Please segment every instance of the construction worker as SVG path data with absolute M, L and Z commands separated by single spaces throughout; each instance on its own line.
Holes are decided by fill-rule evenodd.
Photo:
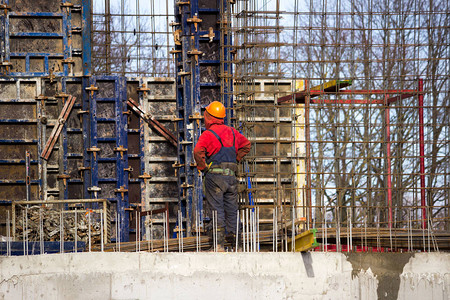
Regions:
M 237 228 L 238 194 L 238 181 L 235 176 L 237 169 L 237 163 L 250 151 L 251 143 L 241 134 L 235 129 L 229 126 L 224 125 L 224 120 L 226 113 L 224 105 L 218 101 L 214 101 L 207 106 L 204 115 L 204 119 L 206 130 L 199 138 L 194 150 L 194 157 L 197 164 L 197 169 L 205 173 L 204 182 L 205 194 L 208 207 L 208 211 L 217 211 L 217 242 L 218 246 L 217 251 L 224 251 L 225 234 L 228 241 L 232 242 L 235 238 Z

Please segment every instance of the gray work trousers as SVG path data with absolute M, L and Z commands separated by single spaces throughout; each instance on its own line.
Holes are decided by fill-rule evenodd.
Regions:
M 227 233 L 236 234 L 238 204 L 238 181 L 235 176 L 229 176 L 212 173 L 207 173 L 204 179 L 206 200 L 208 205 L 208 214 L 212 217 L 211 211 L 217 210 L 217 228 L 225 228 Z

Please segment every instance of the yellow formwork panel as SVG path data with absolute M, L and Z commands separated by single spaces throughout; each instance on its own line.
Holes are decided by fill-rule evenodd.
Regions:
M 312 87 L 311 90 L 317 90 L 327 92 L 337 92 L 341 89 L 345 87 L 349 86 L 352 84 L 352 80 L 333 80 L 323 84 Z

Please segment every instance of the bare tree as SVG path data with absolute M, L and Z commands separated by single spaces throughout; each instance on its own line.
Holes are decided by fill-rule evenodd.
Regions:
M 295 69 L 290 70 L 295 78 L 307 78 L 318 84 L 335 79 L 353 79 L 353 88 L 366 90 L 381 89 L 418 90 L 417 76 L 425 78 L 426 87 L 425 100 L 430 106 L 425 108 L 428 144 L 425 155 L 427 159 L 428 205 L 440 204 L 440 209 L 433 210 L 434 217 L 443 211 L 443 205 L 448 203 L 448 135 L 449 94 L 448 59 L 448 15 L 438 13 L 439 7 L 445 6 L 444 0 L 431 3 L 418 19 L 417 14 L 402 13 L 420 5 L 416 0 L 390 1 L 370 1 L 354 0 L 341 2 L 305 0 L 303 7 L 309 8 L 309 14 L 301 19 L 302 27 L 284 35 L 284 41 L 295 45 L 283 54 L 287 61 L 296 60 Z M 377 219 L 375 207 L 386 208 L 387 175 L 385 106 L 377 105 L 344 106 L 325 103 L 311 106 L 311 126 L 313 181 L 317 205 L 332 204 L 340 206 L 361 206 L 368 207 L 366 219 L 371 223 Z M 419 205 L 417 195 L 419 178 L 418 129 L 418 117 L 417 94 L 416 96 L 392 103 L 390 107 L 392 191 L 394 214 L 400 222 L 406 215 L 402 205 Z M 341 221 L 346 221 L 345 209 L 340 217 Z M 366 95 L 364 99 L 374 99 L 375 96 Z M 386 220 L 386 215 L 381 214 L 381 221 Z M 343 95 L 335 99 L 346 99 Z

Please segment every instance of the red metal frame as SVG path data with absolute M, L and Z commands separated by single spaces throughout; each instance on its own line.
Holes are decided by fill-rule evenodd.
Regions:
M 302 103 L 304 100 L 306 95 L 309 95 L 311 97 L 328 94 L 333 95 L 346 95 L 350 94 L 361 95 L 367 94 L 370 95 L 379 95 L 402 94 L 393 98 L 405 99 L 417 93 L 417 90 L 341 90 L 337 92 L 328 92 L 317 90 L 311 90 L 309 91 L 303 91 L 288 95 L 278 98 L 278 103 L 288 102 L 294 98 L 297 103 Z M 329 103 L 346 103 L 348 100 L 329 100 Z M 351 101 L 358 101 L 358 103 L 370 103 L 374 100 L 350 100 Z M 318 103 L 323 103 L 319 100 L 311 100 L 311 102 Z M 381 104 L 383 103 L 383 100 L 375 100 Z M 399 99 L 394 99 L 396 100 L 391 100 L 391 102 L 397 101 Z M 298 100 L 303 100 L 302 102 L 298 102 Z
M 310 205 L 310 211 L 312 211 L 312 204 L 310 196 L 311 191 L 309 187 L 310 182 L 309 177 L 311 173 L 310 166 L 309 147 L 310 139 L 309 134 L 310 104 L 381 104 L 385 105 L 385 120 L 387 171 L 387 200 L 389 209 L 388 222 L 391 229 L 393 221 L 392 212 L 392 183 L 391 160 L 390 122 L 390 109 L 389 105 L 394 102 L 418 95 L 419 123 L 419 137 L 420 159 L 420 184 L 422 215 L 422 227 L 427 228 L 426 219 L 427 219 L 426 206 L 425 178 L 424 129 L 423 92 L 423 79 L 418 78 L 418 90 L 341 90 L 337 92 L 326 92 L 318 90 L 309 90 L 308 84 L 304 85 L 308 88 L 304 91 L 295 93 L 278 98 L 278 103 L 283 103 L 291 101 L 294 103 L 305 103 L 306 142 L 307 141 L 306 149 L 307 155 L 307 181 L 309 202 L 307 198 L 307 205 Z M 384 100 L 379 100 L 373 99 L 369 100 L 351 99 L 311 99 L 313 97 L 326 94 L 341 95 L 384 95 Z M 393 96 L 391 94 L 398 94 Z

